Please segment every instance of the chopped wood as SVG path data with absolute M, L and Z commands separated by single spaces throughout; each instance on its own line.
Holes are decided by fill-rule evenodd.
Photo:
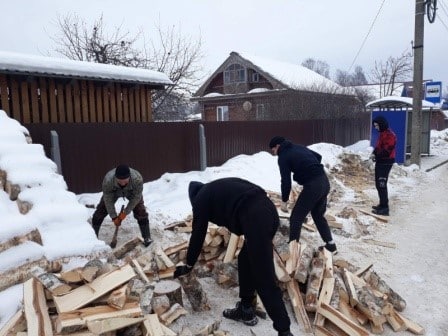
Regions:
M 140 265 L 138 261 L 139 260 L 133 259 L 132 258 L 132 262 L 135 268 L 135 270 L 136 272 L 145 283 L 149 284 L 150 282 Z
M 346 317 L 341 313 L 332 307 L 324 303 L 322 303 L 318 308 L 317 312 L 332 322 L 349 335 L 352 336 L 369 336 L 369 332 L 365 329 L 359 326 Z
M 126 242 L 122 245 L 114 249 L 113 254 L 116 257 L 114 258 L 120 259 L 124 257 L 126 253 L 127 253 L 132 250 L 141 243 L 142 243 L 142 238 L 138 237 L 135 237 L 135 238 L 131 240 Z
M 383 298 L 375 296 L 371 288 L 365 286 L 361 288 L 357 288 L 357 292 L 358 302 L 356 308 L 368 317 L 370 321 L 372 321 L 374 326 L 379 326 L 386 322 L 386 318 L 383 313 L 383 309 L 386 305 L 386 302 Z
M 221 322 L 222 321 L 218 320 L 208 325 L 201 329 L 197 332 L 195 332 L 194 336 L 206 336 L 211 335 L 209 334 L 215 335 L 215 333 L 219 328 Z
M 63 296 L 53 297 L 58 311 L 60 313 L 66 312 L 80 308 L 84 306 L 110 291 L 128 281 L 132 278 L 136 276 L 136 274 L 130 265 L 125 265 L 123 267 L 101 276 L 94 280 L 92 283 L 84 285 L 73 290 L 69 293 Z
M 174 230 L 176 233 L 191 233 L 192 231 L 192 227 L 190 226 L 186 226 L 184 227 L 175 227 Z
M 401 314 L 397 312 L 397 314 L 405 323 L 407 328 L 406 330 L 414 334 L 419 335 L 424 335 L 425 331 L 425 329 L 416 323 L 405 317 Z
M 149 314 L 144 316 L 145 320 L 143 322 L 143 327 L 145 333 L 146 331 L 146 336 L 163 336 L 165 335 L 158 317 L 156 314 Z
M 221 287 L 225 288 L 229 288 L 234 287 L 238 285 L 238 270 L 236 264 L 232 262 L 228 263 L 219 263 L 215 269 L 214 272 L 214 277 L 216 281 Z
M 95 334 L 99 335 L 108 332 L 113 331 L 127 327 L 141 322 L 145 319 L 143 317 L 139 318 L 113 317 L 111 318 L 99 320 L 89 321 L 88 320 L 87 325 L 88 329 Z
M 293 272 L 295 272 L 297 268 L 299 257 L 300 259 L 300 245 L 302 245 L 295 240 L 292 240 L 289 244 L 289 257 L 287 261 L 286 259 L 286 271 L 287 271 L 289 275 L 293 275 Z
M 20 245 L 21 244 L 26 241 L 33 241 L 41 245 L 42 245 L 42 241 L 39 230 L 35 229 L 27 233 L 13 237 L 4 241 L 0 242 L 0 252 L 2 252 L 14 246 Z
M 295 315 L 297 323 L 301 324 L 306 332 L 312 332 L 312 327 L 305 309 L 304 303 L 297 283 L 295 280 L 292 280 L 288 282 L 287 281 L 286 286 L 287 290 Z
M 325 260 L 323 254 L 319 253 L 318 256 L 312 259 L 310 273 L 308 279 L 306 294 L 305 299 L 305 309 L 309 312 L 315 312 L 317 308 L 317 304 L 319 293 L 320 288 L 322 284 L 323 277 L 325 269 Z
M 152 305 L 153 293 L 153 289 L 151 286 L 147 286 L 141 293 L 139 299 L 141 309 L 143 314 L 148 314 L 152 313 Z
M 107 305 L 103 306 L 99 306 L 89 307 L 71 311 L 67 313 L 60 313 L 56 319 L 56 332 L 66 334 L 84 329 L 89 321 L 111 318 L 130 317 L 141 317 L 142 312 L 138 302 L 134 302 L 130 303 L 126 303 L 122 310 L 117 310 Z
M 406 306 L 406 301 L 397 293 L 392 289 L 389 286 L 385 281 L 381 279 L 377 273 L 372 270 L 365 274 L 364 278 L 367 283 L 374 289 L 378 290 L 382 293 L 387 295 L 387 301 L 391 303 L 396 310 L 400 312 L 404 310 Z
M 372 239 L 363 239 L 364 242 L 375 245 L 391 248 L 396 248 L 396 244 L 394 243 L 388 242 L 384 242 Z
M 22 331 L 26 330 L 26 326 L 27 320 L 26 322 L 24 311 L 20 309 L 6 322 L 0 330 L 0 336 L 7 336 L 15 334 Z
M 181 250 L 184 249 L 188 248 L 188 241 L 185 241 L 183 242 L 173 246 L 167 247 L 169 248 L 164 249 L 164 253 L 168 256 L 169 256 L 172 254 L 176 253 Z
M 72 287 L 64 283 L 58 279 L 54 273 L 47 273 L 42 267 L 36 266 L 30 270 L 31 274 L 47 289 L 54 295 L 62 295 L 68 293 L 72 288 Z
M 374 264 L 370 263 L 369 264 L 365 266 L 358 269 L 354 274 L 359 277 L 361 277 L 374 266 L 372 265 Z
M 41 267 L 48 272 L 59 272 L 62 267 L 61 263 L 57 261 L 49 261 L 45 258 L 41 258 L 41 259 L 23 264 L 18 267 L 14 269 L 9 270 L 1 274 L 2 280 L 0 283 L 0 292 L 12 286 L 26 281 L 33 277 L 29 270 L 37 266 Z
M 175 222 L 174 222 L 170 224 L 164 226 L 164 230 L 168 230 L 173 229 L 179 226 L 186 226 L 186 222 L 184 221 L 177 221 Z
M 357 324 L 360 325 L 364 325 L 368 322 L 368 318 L 363 314 L 357 310 L 351 307 L 346 301 L 342 300 L 339 303 L 339 308 L 338 306 L 339 311 L 352 321 Z
M 126 284 L 119 288 L 113 291 L 112 292 L 109 296 L 107 300 L 107 304 L 112 307 L 118 309 L 123 309 L 124 306 L 127 300 L 130 290 L 127 282 Z
M 153 296 L 151 300 L 151 303 L 152 311 L 159 316 L 161 315 L 169 309 L 171 305 L 168 296 L 164 295 L 160 295 L 162 296 Z
M 181 285 L 186 295 L 189 300 L 194 311 L 202 311 L 211 310 L 209 305 L 207 296 L 193 271 L 185 275 L 178 278 Z
M 358 211 L 366 215 L 368 215 L 373 217 L 385 223 L 388 223 L 388 219 L 386 217 L 374 214 L 371 212 L 360 209 L 358 209 Z
M 231 262 L 234 259 L 236 250 L 237 250 L 238 244 L 240 237 L 233 233 L 232 233 L 230 237 L 230 238 L 227 249 L 226 254 L 223 261 L 225 263 Z
M 182 306 L 177 303 L 175 303 L 170 309 L 159 317 L 162 322 L 165 326 L 169 326 L 171 323 L 181 316 L 184 315 L 188 314 L 188 313 Z
M 62 272 L 61 272 L 58 277 L 66 283 L 69 284 L 74 284 L 79 283 L 83 281 L 83 276 L 82 278 L 81 269 L 83 268 L 76 268 L 68 271 Z
M 273 260 L 275 272 L 277 279 L 281 282 L 287 282 L 291 280 L 291 278 L 289 275 L 281 258 L 274 248 L 273 255 Z
M 92 282 L 93 280 L 99 276 L 108 272 L 112 270 L 111 269 L 110 266 L 99 259 L 93 259 L 88 262 L 81 268 L 80 272 L 83 279 L 88 282 Z
M 342 274 L 344 282 L 349 298 L 350 306 L 355 307 L 358 302 L 358 298 L 356 290 L 351 276 L 349 271 L 348 270 L 344 268 Z
M 177 303 L 182 306 L 183 306 L 182 293 L 181 287 L 179 283 L 175 281 L 171 280 L 164 280 L 157 283 L 156 284 L 153 291 L 153 294 L 155 297 L 165 295 L 168 297 L 170 305 L 171 306 Z
M 312 248 L 305 243 L 301 243 L 300 257 L 298 261 L 298 266 L 295 272 L 294 277 L 296 280 L 303 284 L 305 284 L 308 277 L 308 274 L 311 263 L 311 261 L 313 257 L 313 253 Z
M 335 279 L 333 278 L 324 278 L 322 282 L 322 288 L 319 295 L 317 306 L 319 306 L 323 303 L 330 304 L 334 289 Z M 316 312 L 315 316 L 314 325 L 317 326 L 323 326 L 325 321 L 325 319 L 323 316 Z
M 165 266 L 164 270 L 165 269 L 167 269 L 175 267 L 174 263 L 171 260 L 160 248 L 157 248 L 155 253 L 158 258 L 162 261 Z
M 387 321 L 392 328 L 395 332 L 402 331 L 406 330 L 407 328 L 406 324 L 402 317 L 398 314 L 396 310 L 392 307 L 388 312 L 386 316 Z
M 29 335 L 39 335 L 52 336 L 53 334 L 52 327 L 45 298 L 43 286 L 40 282 L 33 278 L 25 282 L 23 290 L 23 296 L 24 304 L 23 302 L 25 316 L 27 323 L 27 331 Z
M 343 228 L 343 224 L 338 222 L 335 220 L 327 220 L 329 227 L 338 229 L 342 229 Z

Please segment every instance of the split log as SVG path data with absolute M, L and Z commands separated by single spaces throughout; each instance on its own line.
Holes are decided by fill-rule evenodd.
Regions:
M 125 283 L 137 275 L 136 274 L 131 266 L 128 264 L 112 272 L 102 275 L 90 283 L 72 290 L 71 292 L 63 296 L 57 296 L 53 298 L 59 313 L 66 312 L 80 308 L 89 303 L 95 300 L 110 291 Z
M 4 251 L 14 246 L 16 246 L 26 241 L 33 241 L 43 246 L 41 237 L 39 232 L 37 228 L 23 235 L 17 236 L 15 236 L 5 241 L 1 242 L 0 243 L 0 252 Z
M 104 319 L 100 320 L 88 321 L 87 324 L 88 329 L 95 334 L 99 335 L 103 335 L 105 333 L 113 331 L 134 325 L 140 323 L 145 319 L 143 317 L 139 318 L 113 317 L 113 318 Z
M 59 274 L 59 278 L 63 281 L 68 284 L 74 284 L 82 282 L 84 280 L 81 273 L 82 268 L 80 267 L 78 268 L 72 269 L 68 271 L 62 272 Z
M 157 283 L 154 288 L 153 294 L 155 297 L 165 295 L 168 297 L 171 306 L 177 303 L 182 306 L 183 306 L 182 296 L 182 292 L 181 287 L 178 282 L 171 280 L 164 280 Z
M 389 324 L 395 332 L 402 331 L 406 330 L 407 328 L 405 321 L 402 318 L 392 306 L 387 313 L 386 318 Z M 391 305 L 390 303 L 387 305 Z
M 140 302 L 140 306 L 142 310 L 143 314 L 148 314 L 152 313 L 152 305 L 151 303 L 153 299 L 153 287 L 149 286 L 148 286 L 143 290 L 142 290 L 138 301 Z
M 203 311 L 210 310 L 210 308 L 206 294 L 203 290 L 201 285 L 193 271 L 188 274 L 178 278 L 181 285 L 188 299 L 189 300 L 194 311 Z
M 89 321 L 91 321 L 111 318 L 132 317 L 142 317 L 142 312 L 137 301 L 130 303 L 126 303 L 122 310 L 117 310 L 109 306 L 95 306 L 58 314 L 56 320 L 56 332 L 64 334 L 75 332 L 84 329 Z
M 295 279 L 300 282 L 300 283 L 305 284 L 308 277 L 308 274 L 311 263 L 311 261 L 313 257 L 313 252 L 312 248 L 305 243 L 302 243 L 301 246 L 300 257 L 299 259 L 297 268 L 294 275 L 294 279 Z
M 54 273 L 47 273 L 43 268 L 39 267 L 35 267 L 30 270 L 31 274 L 47 289 L 54 295 L 62 295 L 68 293 L 72 288 L 72 287 L 64 283 L 58 279 Z
M 369 332 L 365 329 L 359 326 L 346 317 L 341 313 L 335 309 L 328 305 L 323 303 L 318 309 L 318 313 L 322 315 L 336 325 L 341 329 L 348 334 L 352 336 L 369 336 Z
M 317 304 L 317 307 L 321 305 L 322 303 L 329 304 L 331 300 L 334 289 L 335 279 L 333 278 L 324 278 L 322 284 L 322 288 L 320 292 Z M 318 313 L 316 313 L 314 323 L 315 326 L 323 326 L 325 322 L 325 318 L 321 315 Z
M 132 259 L 132 262 L 135 268 L 136 273 L 140 276 L 141 279 L 147 284 L 151 283 L 150 282 L 140 265 L 137 259 Z
M 225 256 L 223 262 L 225 263 L 230 262 L 235 258 L 235 254 L 237 249 L 240 238 L 241 237 L 237 235 L 233 233 L 232 233 L 228 244 Z
M 188 248 L 188 241 L 185 241 L 183 242 L 173 246 L 167 247 L 169 248 L 164 249 L 164 253 L 168 256 L 169 256 L 172 254 L 176 253 L 181 250 Z
M 27 333 L 30 335 L 45 335 L 52 336 L 53 334 L 52 326 L 49 315 L 43 287 L 41 283 L 33 278 L 25 282 L 23 292 L 24 304 L 23 302 L 25 316 L 27 323 Z
M 385 299 L 375 296 L 372 290 L 369 287 L 365 286 L 361 288 L 357 288 L 357 292 L 358 302 L 356 308 L 366 315 L 372 323 L 376 326 L 381 325 L 386 322 L 386 318 L 383 313 L 383 309 L 386 307 L 386 303 Z
M 89 283 L 93 281 L 93 280 L 101 275 L 111 271 L 113 269 L 109 266 L 110 264 L 109 263 L 105 263 L 99 259 L 89 260 L 81 269 L 80 272 L 83 279 Z
M 197 332 L 195 332 L 194 336 L 207 336 L 211 334 L 213 335 L 217 335 L 214 333 L 219 329 L 221 321 L 219 319 L 211 324 L 201 329 Z
M 175 303 L 169 310 L 160 316 L 160 320 L 162 321 L 165 326 L 168 326 L 179 317 L 188 313 L 182 306 L 177 303 Z
M 126 254 L 127 253 L 132 250 L 143 241 L 142 240 L 140 237 L 135 237 L 135 238 L 131 240 L 126 242 L 122 245 L 114 249 L 113 254 L 115 257 L 115 258 L 119 259 L 123 258 Z
M 229 288 L 238 286 L 238 272 L 237 265 L 232 262 L 227 263 L 221 263 L 215 268 L 214 272 L 214 276 L 216 281 L 221 287 L 225 288 Z
M 0 336 L 5 336 L 14 335 L 19 332 L 24 331 L 25 331 L 27 327 L 26 324 L 27 322 L 25 318 L 25 315 L 22 309 L 21 309 L 15 313 L 3 326 L 0 330 Z
M 311 269 L 308 280 L 306 293 L 305 300 L 305 309 L 309 312 L 315 312 L 317 308 L 317 303 L 319 292 L 322 283 L 325 267 L 324 269 L 325 264 L 325 260 L 323 259 L 323 255 L 319 253 L 317 257 L 313 258 L 311 264 Z
M 28 263 L 22 265 L 15 269 L 9 270 L 2 274 L 2 280 L 0 283 L 0 292 L 12 286 L 26 281 L 33 277 L 29 270 L 37 266 L 41 267 L 48 272 L 59 272 L 62 267 L 61 263 L 57 261 L 50 262 L 46 258 L 42 258 L 42 259 Z
M 107 300 L 107 304 L 112 307 L 118 309 L 123 309 L 124 306 L 127 300 L 128 295 L 130 291 L 130 290 L 127 283 L 121 287 L 113 291 L 112 292 L 109 296 Z
M 274 248 L 273 255 L 273 260 L 275 273 L 277 277 L 277 279 L 281 282 L 287 282 L 291 280 L 291 278 L 288 273 L 286 269 L 285 265 L 275 249 Z
M 407 328 L 406 330 L 414 334 L 419 335 L 424 335 L 425 333 L 425 329 L 416 323 L 410 320 L 399 313 L 397 313 L 400 318 L 405 322 Z
M 160 296 L 153 296 L 151 302 L 152 311 L 159 316 L 160 316 L 164 313 L 171 307 L 169 299 L 166 295 L 162 295 Z
M 358 299 L 356 290 L 351 277 L 351 273 L 348 270 L 344 268 L 342 274 L 344 281 L 345 287 L 347 291 L 349 298 L 350 306 L 355 307 L 358 302 Z
M 295 315 L 297 322 L 302 325 L 306 332 L 312 332 L 312 327 L 305 309 L 304 304 L 297 282 L 293 280 L 286 283 L 287 290 Z
M 158 316 L 155 314 L 146 314 L 148 315 L 144 315 L 145 319 L 143 322 L 143 329 L 145 333 L 145 335 L 154 336 L 165 335 L 164 331 L 163 333 L 162 325 L 159 320 Z
M 377 273 L 372 270 L 365 274 L 364 279 L 371 287 L 381 292 L 382 293 L 387 295 L 387 301 L 390 302 L 397 311 L 401 312 L 405 309 L 406 305 L 406 301 L 398 294 L 394 290 L 390 288 L 386 282 L 379 277 Z
M 368 322 L 368 318 L 363 314 L 357 310 L 351 307 L 349 303 L 342 299 L 339 303 L 339 307 L 338 308 L 341 313 L 355 323 L 359 325 L 364 325 Z
M 388 223 L 388 219 L 386 217 L 374 214 L 368 211 L 367 211 L 360 209 L 359 210 L 360 212 L 366 215 L 372 216 L 373 217 L 381 221 L 381 222 Z

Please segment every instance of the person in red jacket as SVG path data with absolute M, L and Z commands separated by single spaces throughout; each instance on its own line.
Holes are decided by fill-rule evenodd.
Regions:
M 396 146 L 397 139 L 395 134 L 389 127 L 387 120 L 383 116 L 379 116 L 372 120 L 373 127 L 379 132 L 379 136 L 372 154 L 371 155 L 372 160 L 375 162 L 375 185 L 378 192 L 379 200 L 379 204 L 372 207 L 372 213 L 380 215 L 389 215 L 389 208 L 388 191 L 387 187 L 388 177 L 392 167 L 395 162 Z

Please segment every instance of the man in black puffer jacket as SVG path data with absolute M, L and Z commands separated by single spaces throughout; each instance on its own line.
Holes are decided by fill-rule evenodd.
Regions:
M 202 249 L 209 221 L 226 228 L 231 232 L 237 235 L 244 235 L 244 244 L 238 256 L 239 295 L 241 300 L 234 309 L 226 309 L 223 313 L 224 317 L 242 322 L 250 326 L 257 324 L 257 318 L 255 314 L 256 293 L 258 293 L 269 316 L 272 320 L 274 329 L 278 332 L 278 336 L 293 336 L 290 330 L 290 321 L 282 297 L 282 293 L 276 282 L 273 260 L 273 238 L 279 226 L 279 219 L 277 211 L 274 205 L 267 196 L 266 191 L 251 182 L 238 178 L 223 178 L 205 184 L 194 181 L 189 183 L 189 196 L 193 212 L 192 232 L 187 253 L 186 265 L 177 267 L 174 274 L 175 278 L 189 273 L 195 264 Z
M 327 196 L 331 187 L 321 162 L 321 155 L 304 146 L 295 144 L 280 136 L 276 136 L 270 140 L 269 144 L 272 154 L 278 156 L 278 161 L 281 177 L 282 211 L 288 211 L 287 206 L 292 184 L 291 175 L 292 173 L 294 181 L 303 186 L 303 188 L 293 209 L 290 218 L 290 241 L 295 240 L 299 241 L 302 224 L 310 211 L 320 235 L 326 245 L 319 248 L 325 248 L 334 254 L 338 252 L 327 221 L 324 216 L 326 211 L 327 203 Z

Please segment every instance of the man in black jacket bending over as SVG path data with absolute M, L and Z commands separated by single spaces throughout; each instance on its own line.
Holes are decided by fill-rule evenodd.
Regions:
M 236 304 L 236 308 L 223 310 L 223 317 L 239 321 L 253 327 L 258 321 L 255 314 L 256 294 L 257 292 L 268 313 L 279 336 L 293 336 L 290 330 L 290 321 L 282 297 L 281 291 L 277 285 L 273 261 L 273 245 L 272 240 L 279 226 L 279 218 L 275 207 L 262 188 L 245 180 L 237 178 L 223 178 L 205 184 L 193 181 L 189 185 L 189 196 L 193 212 L 192 232 L 187 253 L 186 265 L 177 267 L 173 277 L 177 278 L 190 272 L 196 262 L 201 251 L 206 234 L 209 221 L 221 226 L 225 226 L 231 232 L 238 235 L 244 235 L 244 244 L 238 256 L 239 295 L 242 300 Z
M 278 155 L 278 161 L 281 177 L 281 187 L 282 201 L 281 210 L 287 212 L 287 203 L 291 189 L 291 174 L 293 174 L 293 179 L 299 184 L 304 187 L 292 211 L 290 218 L 290 241 L 295 240 L 299 241 L 302 224 L 310 211 L 320 235 L 326 245 L 319 248 L 325 248 L 334 254 L 338 252 L 327 221 L 324 216 L 326 211 L 327 203 L 327 196 L 330 189 L 330 185 L 322 164 L 320 154 L 311 150 L 305 146 L 294 144 L 280 136 L 276 136 L 270 140 L 269 146 L 274 156 Z

